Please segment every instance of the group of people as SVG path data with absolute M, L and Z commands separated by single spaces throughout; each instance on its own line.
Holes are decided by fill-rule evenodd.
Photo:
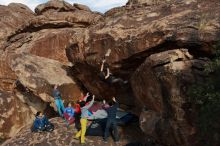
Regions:
M 67 126 L 68 126 L 73 123 L 77 117 L 80 117 L 80 125 L 81 129 L 76 134 L 74 138 L 80 140 L 81 144 L 85 144 L 85 136 L 87 127 L 88 119 L 92 119 L 90 117 L 94 116 L 95 113 L 93 113 L 89 110 L 92 106 L 94 102 L 95 98 L 95 96 L 90 96 L 89 93 L 78 101 L 75 105 L 75 107 L 73 107 L 71 103 L 68 103 L 68 105 L 65 109 L 61 96 L 61 95 L 58 89 L 57 90 L 57 85 L 54 86 L 53 94 L 58 113 L 59 113 L 60 117 L 61 117 L 67 122 Z M 114 96 L 107 104 L 105 100 L 103 102 L 103 110 L 104 108 L 107 114 L 107 121 L 106 126 L 104 130 L 103 140 L 106 142 L 109 134 L 110 129 L 114 129 L 113 130 L 114 141 L 117 142 L 119 141 L 119 137 L 117 128 L 116 117 L 117 107 L 118 109 L 119 105 Z M 34 132 L 50 131 L 49 132 L 53 131 L 54 127 L 52 123 L 50 123 L 46 116 L 41 112 L 37 112 L 35 121 L 34 122 L 32 130 Z M 91 99 L 88 98 L 90 97 Z
M 95 98 L 95 94 L 93 96 L 88 93 L 77 102 L 73 107 L 71 103 L 68 103 L 68 106 L 65 108 L 57 85 L 55 85 L 52 94 L 54 98 L 58 113 L 66 122 L 68 126 L 76 121 L 76 119 L 79 119 L 80 123 L 80 130 L 76 134 L 74 138 L 80 140 L 81 144 L 85 144 L 85 137 L 88 121 L 88 119 L 93 119 L 94 117 L 98 117 L 94 113 L 89 110 L 92 106 L 94 102 Z M 109 135 L 110 129 L 112 129 L 112 134 L 115 142 L 119 142 L 119 136 L 117 127 L 116 116 L 117 109 L 119 106 L 118 102 L 116 100 L 114 96 L 112 99 L 107 102 L 104 100 L 102 104 L 103 104 L 103 108 L 104 112 L 102 113 L 106 113 L 107 122 L 104 130 L 103 141 L 106 142 Z M 53 131 L 54 127 L 52 123 L 50 123 L 46 117 L 41 111 L 36 114 L 36 118 L 33 125 L 33 130 L 31 131 Z M 105 58 L 102 62 L 100 72 L 100 78 L 105 82 L 109 84 L 119 83 L 122 84 L 127 84 L 127 81 L 123 81 L 121 78 L 117 78 L 113 76 L 110 72 L 109 67 L 106 63 L 106 62 Z

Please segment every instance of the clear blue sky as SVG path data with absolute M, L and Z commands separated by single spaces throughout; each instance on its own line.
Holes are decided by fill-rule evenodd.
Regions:
M 101 12 L 105 12 L 110 9 L 114 7 L 121 6 L 126 4 L 128 0 L 64 0 L 66 1 L 70 3 L 70 4 L 77 3 L 83 4 L 89 6 L 92 10 Z M 0 0 L 0 4 L 3 5 L 7 5 L 12 2 L 21 3 L 25 4 L 33 10 L 39 4 L 47 2 L 49 0 Z

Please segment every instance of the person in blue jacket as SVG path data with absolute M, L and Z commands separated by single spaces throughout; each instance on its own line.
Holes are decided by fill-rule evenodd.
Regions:
M 73 108 L 71 103 L 68 103 L 68 107 L 65 108 L 64 112 L 64 116 L 66 120 L 67 120 L 69 125 L 73 123 L 75 119 L 74 116 L 74 112 L 75 112 L 74 108 Z
M 53 96 L 55 100 L 55 103 L 59 114 L 62 118 L 64 115 L 63 114 L 65 109 L 63 103 L 62 98 L 61 100 L 61 95 L 58 89 L 56 88 L 59 86 L 55 85 L 53 91 Z
M 54 127 L 53 124 L 50 123 L 45 115 L 41 112 L 37 112 L 36 115 L 36 120 L 35 118 L 34 123 L 32 129 L 33 132 L 50 131 L 53 131 Z

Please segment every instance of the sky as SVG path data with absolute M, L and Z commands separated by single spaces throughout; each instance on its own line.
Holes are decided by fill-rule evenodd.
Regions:
M 103 13 L 112 8 L 115 7 L 121 6 L 126 4 L 128 0 L 66 0 L 64 1 L 71 3 L 69 4 L 78 3 L 83 4 L 88 6 L 94 11 L 98 11 Z M 42 3 L 44 3 L 48 1 L 49 0 L 0 0 L 0 5 L 8 5 L 8 4 L 13 2 L 20 3 L 27 5 L 29 7 L 34 11 L 34 8 L 38 5 Z

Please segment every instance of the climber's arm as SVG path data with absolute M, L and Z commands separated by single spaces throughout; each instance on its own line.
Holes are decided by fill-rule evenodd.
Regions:
M 103 62 L 102 63 L 100 71 L 103 72 L 104 68 L 105 59 L 101 61 Z
M 110 71 L 108 67 L 107 69 L 107 75 L 105 77 L 106 80 L 110 75 Z

